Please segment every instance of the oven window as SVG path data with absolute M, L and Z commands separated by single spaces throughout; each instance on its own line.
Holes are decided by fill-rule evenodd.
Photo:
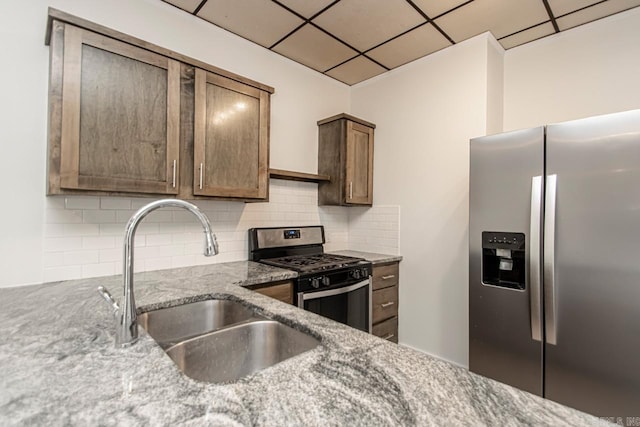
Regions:
M 305 293 L 304 309 L 348 325 L 369 333 L 369 286 L 364 286 L 360 288 L 346 293 L 311 299 L 306 298 L 313 298 L 313 293 Z

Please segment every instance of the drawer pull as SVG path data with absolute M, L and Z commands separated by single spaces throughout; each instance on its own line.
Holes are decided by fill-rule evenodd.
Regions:
M 382 280 L 386 280 L 390 279 L 395 278 L 395 275 L 391 274 L 393 275 L 389 275 L 383 276 L 381 278 Z
M 383 337 L 381 338 L 387 340 L 388 340 L 395 337 L 395 334 L 391 333 Z
M 390 302 L 383 303 L 382 302 L 381 307 L 384 308 L 394 305 L 396 303 L 393 301 L 388 301 Z

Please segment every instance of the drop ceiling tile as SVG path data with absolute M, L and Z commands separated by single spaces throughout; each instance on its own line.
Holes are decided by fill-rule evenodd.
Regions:
M 499 40 L 499 43 L 506 49 L 518 46 L 554 33 L 555 29 L 551 23 L 548 22 L 529 29 L 512 35 Z
M 591 5 L 597 3 L 602 0 L 548 0 L 550 6 L 553 13 L 556 18 L 560 16 L 577 10 Z
M 314 27 L 313 25 L 308 24 L 274 47 L 274 51 L 316 70 L 322 72 L 332 67 L 358 55 L 356 51 L 343 44 Z
M 203 0 L 162 0 L 167 3 L 171 4 L 192 14 L 202 1 Z
M 489 30 L 498 39 L 549 20 L 549 17 L 542 1 L 538 0 L 476 0 L 464 6 L 435 20 L 435 21 L 454 41 L 459 42 Z
M 382 73 L 386 71 L 384 68 L 363 56 L 360 56 L 337 67 L 326 73 L 328 75 L 349 85 L 355 84 Z
M 413 0 L 416 5 L 426 14 L 431 18 L 434 18 L 464 3 L 469 0 Z
M 568 15 L 562 17 L 556 21 L 561 31 L 608 16 L 634 7 L 640 6 L 640 0 L 609 0 L 604 2 Z
M 199 16 L 240 36 L 255 42 L 265 47 L 269 47 L 304 22 L 298 17 L 270 0 L 208 0 L 198 13 Z
M 376 48 L 371 51 L 367 52 L 367 55 L 389 68 L 394 68 L 424 56 L 451 45 L 451 44 L 443 35 L 430 24 L 426 24 Z
M 283 4 L 305 17 L 309 18 L 326 7 L 331 4 L 335 0 L 312 0 L 314 1 L 306 0 L 279 0 L 279 2 Z
M 342 0 L 333 6 L 313 20 L 313 22 L 352 46 L 363 51 L 371 48 L 423 22 L 424 18 L 405 0 Z

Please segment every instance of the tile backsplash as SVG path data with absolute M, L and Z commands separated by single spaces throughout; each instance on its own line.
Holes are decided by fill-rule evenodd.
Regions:
M 348 249 L 397 254 L 399 250 L 399 222 L 400 212 L 398 206 L 375 206 L 371 208 L 324 206 L 317 206 L 317 184 L 279 180 L 270 181 L 270 201 L 265 203 L 251 203 L 201 200 L 193 201 L 209 218 L 220 247 L 219 256 L 203 257 L 203 236 L 201 226 L 192 214 L 179 208 L 165 208 L 150 213 L 139 225 L 135 238 L 135 271 L 144 271 L 243 260 L 248 258 L 247 231 L 251 227 L 325 225 L 326 251 Z M 134 212 L 154 199 L 144 198 L 83 196 L 67 197 L 53 196 L 46 199 L 44 249 L 44 282 L 120 274 L 122 270 L 124 229 L 127 222 Z

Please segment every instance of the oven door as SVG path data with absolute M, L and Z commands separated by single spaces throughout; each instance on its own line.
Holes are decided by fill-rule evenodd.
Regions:
M 341 287 L 331 289 L 309 292 L 299 292 L 297 295 L 298 307 L 364 331 L 370 333 L 372 328 L 372 322 L 371 303 L 372 301 L 371 278 L 363 281 Z

